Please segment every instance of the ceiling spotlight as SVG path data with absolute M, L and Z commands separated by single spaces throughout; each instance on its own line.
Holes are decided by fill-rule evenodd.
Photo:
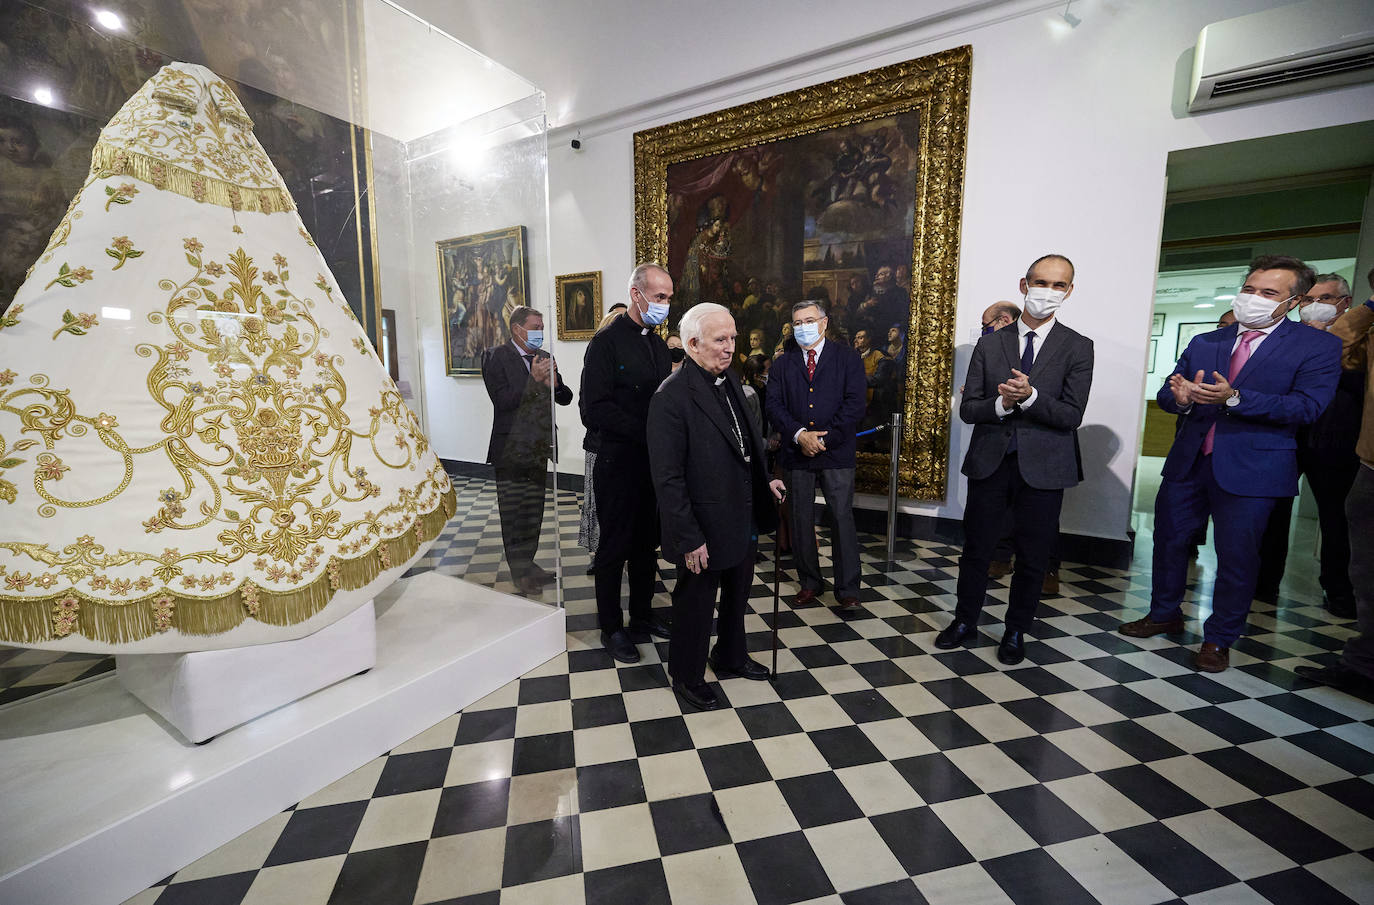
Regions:
M 115 31 L 122 30 L 124 26 L 122 19 L 119 15 L 112 11 L 104 9 L 98 9 L 94 11 L 94 17 L 97 24 L 106 30 Z
M 52 106 L 55 99 L 54 93 L 48 87 L 40 87 L 33 90 L 33 98 L 39 103 L 46 106 Z
M 1192 306 L 1196 309 L 1207 309 L 1216 307 L 1215 303 L 1210 301 L 1205 301 L 1196 303 Z
M 1069 0 L 1066 4 L 1064 11 L 1061 13 L 1061 17 L 1071 28 L 1075 28 L 1081 24 L 1082 19 L 1069 11 L 1073 0 Z

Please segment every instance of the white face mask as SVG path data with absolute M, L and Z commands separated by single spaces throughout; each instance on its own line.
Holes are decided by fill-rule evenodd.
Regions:
M 1024 298 L 1026 312 L 1033 318 L 1037 320 L 1043 320 L 1054 314 L 1061 305 L 1066 295 L 1065 291 L 1056 290 L 1046 287 L 1029 287 Z
M 1239 293 L 1232 303 L 1232 308 L 1237 320 L 1242 326 L 1253 329 L 1263 329 L 1277 322 L 1278 318 L 1274 317 L 1274 310 L 1284 302 L 1250 293 Z
M 1299 309 L 1300 320 L 1304 323 L 1324 324 L 1334 319 L 1338 313 L 1337 306 L 1324 302 L 1314 302 Z

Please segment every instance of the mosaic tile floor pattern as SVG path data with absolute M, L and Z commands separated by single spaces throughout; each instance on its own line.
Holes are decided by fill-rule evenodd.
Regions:
M 780 676 L 770 683 L 730 679 L 715 684 L 730 707 L 711 713 L 686 712 L 667 686 L 666 643 L 640 638 L 641 664 L 617 665 L 599 646 L 587 555 L 575 546 L 577 507 L 565 504 L 560 513 L 570 650 L 138 895 L 131 905 L 434 903 L 457 905 L 672 903 L 878 905 L 882 903 L 1197 903 L 1374 903 L 1374 705 L 1306 682 L 1292 672 L 1296 665 L 1332 663 L 1349 630 L 1308 599 L 1258 605 L 1227 673 L 1206 676 L 1190 669 L 1198 622 L 1183 639 L 1127 639 L 1113 629 L 1147 608 L 1148 573 L 1064 564 L 1060 595 L 1044 601 L 1025 664 L 1007 669 L 995 660 L 1007 580 L 993 583 L 979 641 L 968 649 L 940 653 L 931 642 L 952 609 L 957 547 L 903 541 L 895 570 L 881 570 L 882 540 L 866 535 L 860 611 L 841 614 L 823 605 L 788 607 L 797 586 L 784 574 L 778 625 Z M 417 569 L 433 568 L 509 591 L 493 497 L 483 481 L 464 481 L 457 515 Z M 767 662 L 773 621 L 770 565 L 759 565 L 747 625 L 750 647 Z M 1189 585 L 1205 599 L 1211 574 L 1201 566 Z

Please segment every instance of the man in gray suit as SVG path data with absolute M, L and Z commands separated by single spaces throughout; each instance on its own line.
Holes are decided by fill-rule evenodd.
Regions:
M 951 649 L 976 636 L 978 619 L 984 604 L 990 561 L 1007 522 L 1013 522 L 1017 566 L 1011 585 L 1005 632 L 998 649 L 998 660 L 1011 666 L 1025 658 L 1024 635 L 1031 627 L 1040 598 L 1045 571 L 1058 531 L 1063 491 L 1083 479 L 1076 435 L 1091 387 L 1094 356 L 1092 341 L 1057 321 L 1056 310 L 1073 292 L 1074 266 L 1065 256 L 1050 254 L 1035 260 L 1019 284 L 1025 299 L 1023 315 L 1014 323 L 981 338 L 974 348 L 959 410 L 962 421 L 975 425 L 961 472 L 969 478 L 964 522 L 965 543 L 959 565 L 955 621 L 935 638 L 936 648 Z

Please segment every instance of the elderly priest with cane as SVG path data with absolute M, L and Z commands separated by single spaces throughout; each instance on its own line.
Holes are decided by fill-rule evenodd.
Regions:
M 738 379 L 729 369 L 734 353 L 736 330 L 730 311 L 715 303 L 701 303 L 686 311 L 678 327 L 689 359 L 661 385 L 650 403 L 647 428 L 650 464 L 660 512 L 663 557 L 676 564 L 677 572 L 672 598 L 674 627 L 669 646 L 669 668 L 673 689 L 689 706 L 703 711 L 718 708 L 720 701 L 704 679 L 714 609 L 719 598 L 717 642 L 708 659 L 717 678 L 768 679 L 770 670 L 748 656 L 743 619 L 752 581 L 759 532 L 773 531 L 777 523 L 775 504 L 784 495 L 783 481 L 767 479 L 764 442 L 748 415 Z

